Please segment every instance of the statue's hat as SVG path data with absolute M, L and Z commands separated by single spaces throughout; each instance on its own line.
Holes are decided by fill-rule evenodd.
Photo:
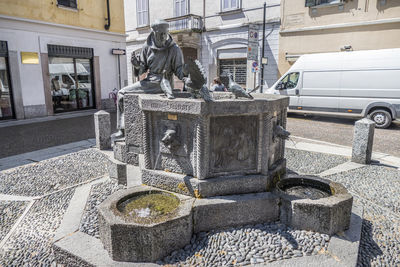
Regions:
M 152 27 L 153 31 L 158 32 L 168 32 L 168 28 L 169 26 L 168 22 L 164 21 L 166 20 L 161 20 L 157 19 L 156 21 L 151 24 L 151 29 Z

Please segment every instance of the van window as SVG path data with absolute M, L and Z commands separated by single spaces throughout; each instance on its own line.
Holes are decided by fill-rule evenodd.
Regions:
M 296 87 L 298 82 L 299 76 L 299 72 L 294 72 L 286 75 L 278 84 L 275 89 L 280 90 L 288 89 L 292 89 Z

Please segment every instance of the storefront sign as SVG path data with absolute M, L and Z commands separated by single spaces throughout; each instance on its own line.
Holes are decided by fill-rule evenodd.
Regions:
M 21 52 L 21 60 L 22 64 L 39 64 L 39 58 L 38 53 L 34 52 Z

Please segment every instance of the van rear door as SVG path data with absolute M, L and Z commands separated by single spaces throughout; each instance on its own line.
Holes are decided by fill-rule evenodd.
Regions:
M 331 71 L 304 71 L 302 79 L 302 87 L 300 91 L 300 100 L 299 104 L 302 110 L 318 111 L 329 112 L 338 112 L 339 106 L 340 82 L 341 72 L 337 70 L 333 70 Z

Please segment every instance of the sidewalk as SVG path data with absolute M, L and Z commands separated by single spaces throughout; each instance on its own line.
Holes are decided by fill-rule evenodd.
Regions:
M 107 154 L 93 148 L 94 139 L 83 141 L 0 159 L 0 211 L 2 224 L 0 226 L 0 266 L 14 266 L 43 264 L 47 266 L 55 265 L 52 243 L 66 235 L 73 236 L 81 235 L 88 240 L 96 240 L 98 232 L 96 206 L 110 194 L 122 188 L 114 181 L 109 179 L 107 173 Z M 382 265 L 393 266 L 400 265 L 400 159 L 381 153 L 373 153 L 374 165 L 363 165 L 350 162 L 351 148 L 294 136 L 286 145 L 287 171 L 303 174 L 319 175 L 343 184 L 354 195 L 354 206 L 364 208 L 362 224 L 361 240 L 346 241 L 346 235 L 331 237 L 326 251 L 321 250 L 285 258 L 272 256 L 267 260 L 258 257 L 259 266 L 319 266 L 323 264 L 327 266 L 354 266 L 357 261 L 357 266 Z M 102 260 L 99 255 L 92 259 L 102 266 L 110 266 L 114 264 Z M 196 255 L 188 255 L 187 262 L 196 258 Z M 247 261 L 236 263 L 231 266 L 242 266 Z M 206 241 L 202 246 L 207 251 Z M 82 248 L 77 245 L 75 249 Z M 178 259 L 179 253 L 174 257 Z

